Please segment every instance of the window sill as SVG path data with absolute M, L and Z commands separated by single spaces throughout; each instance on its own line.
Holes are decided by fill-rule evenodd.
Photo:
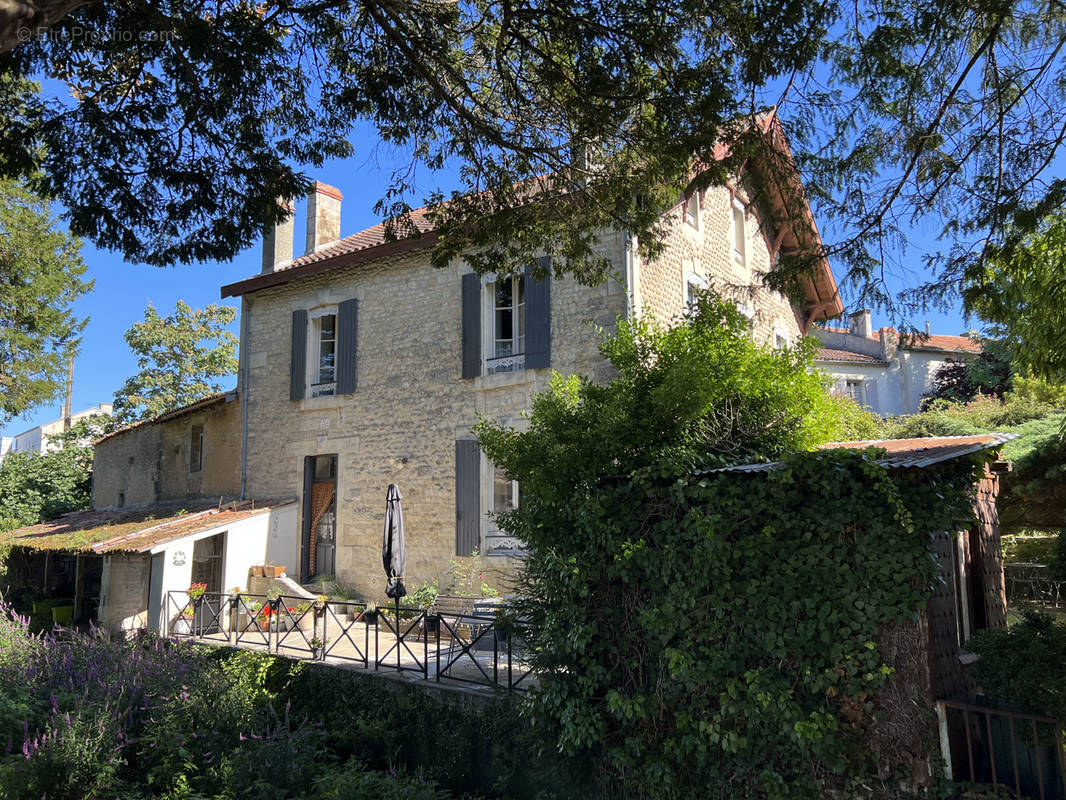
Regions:
M 532 369 L 522 369 L 514 372 L 498 373 L 491 375 L 485 375 L 474 378 L 474 389 L 479 390 L 488 390 L 528 384 L 533 384 L 538 370 Z
M 305 398 L 299 401 L 299 411 L 312 410 L 319 410 L 337 408 L 343 407 L 348 401 L 348 396 L 344 395 L 329 395 L 331 396 L 313 397 Z

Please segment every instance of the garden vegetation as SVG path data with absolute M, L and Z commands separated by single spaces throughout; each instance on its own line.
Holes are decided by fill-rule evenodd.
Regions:
M 889 472 L 863 451 L 802 452 L 825 440 L 853 438 L 856 416 L 829 399 L 809 367 L 807 347 L 774 351 L 755 346 L 735 309 L 706 294 L 685 324 L 668 330 L 646 322 L 622 323 L 600 348 L 619 373 L 607 386 L 560 376 L 534 400 L 527 431 L 517 432 L 485 420 L 477 431 L 486 454 L 522 484 L 523 504 L 499 523 L 527 544 L 523 613 L 533 622 L 532 654 L 542 684 L 529 706 L 535 720 L 560 722 L 560 745 L 567 754 L 592 754 L 605 765 L 601 785 L 608 797 L 665 798 L 821 798 L 832 788 L 851 798 L 860 784 L 923 756 L 922 717 L 908 723 L 911 753 L 888 753 L 877 731 L 896 712 L 880 701 L 897 668 L 880 643 L 887 628 L 904 629 L 924 605 L 936 576 L 931 535 L 960 527 L 972 514 L 969 496 L 981 459 L 963 460 L 916 473 Z M 764 472 L 715 471 L 724 465 L 784 457 L 782 467 Z M 921 692 L 916 686 L 909 707 L 921 707 Z

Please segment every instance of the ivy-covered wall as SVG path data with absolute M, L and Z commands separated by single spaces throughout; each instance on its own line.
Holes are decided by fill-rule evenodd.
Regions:
M 670 481 L 637 478 L 575 487 L 569 499 L 533 494 L 507 523 L 529 546 L 527 611 L 539 625 L 535 651 L 544 689 L 534 700 L 534 713 L 563 723 L 562 745 L 571 751 L 594 750 L 605 756 L 604 788 L 608 796 L 652 798 L 820 798 L 833 789 L 851 798 L 861 785 L 881 785 L 887 792 L 930 779 L 927 758 L 934 747 L 925 606 L 940 575 L 932 544 L 936 533 L 966 528 L 972 519 L 972 493 L 982 460 L 973 456 L 921 470 L 888 470 L 875 463 L 875 452 L 825 451 L 790 458 L 783 469 L 753 473 L 713 473 Z

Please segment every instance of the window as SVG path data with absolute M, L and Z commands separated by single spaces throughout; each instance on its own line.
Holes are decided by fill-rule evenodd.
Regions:
M 297 309 L 292 312 L 292 335 L 290 369 L 290 401 L 299 401 L 310 398 L 352 394 L 356 391 L 357 363 L 358 299 L 352 298 L 333 306 L 311 310 Z
M 330 396 L 336 394 L 336 312 L 331 310 L 312 316 L 311 352 L 308 360 L 310 369 L 309 381 L 311 397 Z
M 709 286 L 707 279 L 700 275 L 695 273 L 689 273 L 686 278 L 686 296 L 685 300 L 686 310 L 690 312 L 695 309 L 700 292 L 710 287 Z
M 684 205 L 684 219 L 687 224 L 694 228 L 698 228 L 699 216 L 699 196 L 698 192 L 694 192 L 686 198 Z
M 733 219 L 732 230 L 733 236 L 734 258 L 737 263 L 746 264 L 745 208 L 743 204 L 738 200 L 734 200 L 733 207 Z
M 518 481 L 509 479 L 503 469 L 484 459 L 483 474 L 488 485 L 487 508 L 482 525 L 482 554 L 487 555 L 506 555 L 517 556 L 524 555 L 524 548 L 521 542 L 500 529 L 498 521 L 499 516 L 518 508 L 520 503 L 520 487 Z
M 521 277 L 495 279 L 486 283 L 485 294 L 489 307 L 487 331 L 486 374 L 492 374 L 518 371 L 525 368 L 524 358 L 526 347 L 525 279 Z
M 789 337 L 786 331 L 780 328 L 775 328 L 774 333 L 774 345 L 775 349 L 787 349 L 790 345 Z
M 203 425 L 193 425 L 190 432 L 189 471 L 192 473 L 198 472 L 202 470 L 203 460 L 204 431 Z
M 844 392 L 845 396 L 851 399 L 860 405 L 865 405 L 865 390 L 864 381 L 849 379 L 845 381 Z

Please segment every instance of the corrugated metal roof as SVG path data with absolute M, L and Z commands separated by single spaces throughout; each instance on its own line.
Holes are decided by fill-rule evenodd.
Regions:
M 73 512 L 51 521 L 0 534 L 0 543 L 39 550 L 59 550 L 104 553 L 119 551 L 145 552 L 155 546 L 261 514 L 293 502 L 289 500 L 249 501 L 219 505 L 218 501 L 197 500 L 180 503 L 171 503 L 142 508 Z
M 828 443 L 821 445 L 818 449 L 863 449 L 874 447 L 888 451 L 875 462 L 888 468 L 922 468 L 984 450 L 995 448 L 1017 437 L 1015 433 L 992 433 L 967 436 L 954 436 L 888 440 L 870 440 Z M 781 468 L 784 464 L 779 461 L 775 462 L 736 465 L 715 469 L 708 472 L 748 472 L 765 471 Z

